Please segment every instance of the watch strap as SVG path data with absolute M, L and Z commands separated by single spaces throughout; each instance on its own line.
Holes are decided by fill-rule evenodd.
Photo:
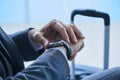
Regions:
M 66 41 L 62 40 L 60 41 L 51 43 L 48 45 L 48 49 L 51 48 L 59 47 L 62 46 L 66 49 L 67 53 L 67 56 L 68 60 L 71 58 L 72 54 L 72 49 L 71 48 Z

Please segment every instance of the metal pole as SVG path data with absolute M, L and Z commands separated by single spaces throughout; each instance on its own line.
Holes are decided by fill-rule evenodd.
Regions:
M 75 70 L 74 65 L 75 67 L 74 59 L 71 63 L 70 68 L 70 80 L 75 80 Z
M 70 68 L 70 80 L 75 80 L 75 63 L 74 59 L 71 63 Z M 74 24 L 74 21 L 71 21 L 71 24 Z
M 104 39 L 104 69 L 108 69 L 109 61 L 109 34 L 110 32 L 109 31 L 110 27 L 109 26 L 105 26 L 105 30 L 104 34 L 105 32 Z

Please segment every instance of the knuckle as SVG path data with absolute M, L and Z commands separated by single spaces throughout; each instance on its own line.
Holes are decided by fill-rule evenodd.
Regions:
M 73 28 L 77 28 L 77 27 L 75 24 L 71 24 L 72 29 Z
M 67 30 L 70 31 L 73 29 L 71 27 L 67 27 Z
M 63 31 L 67 30 L 63 27 L 60 27 L 61 32 L 62 31 Z
M 55 19 L 54 18 L 51 22 L 52 25 L 54 25 L 58 24 L 59 21 Z

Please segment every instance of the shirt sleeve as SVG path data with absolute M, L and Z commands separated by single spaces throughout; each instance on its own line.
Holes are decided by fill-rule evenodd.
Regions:
M 43 49 L 43 45 L 41 44 L 39 44 L 39 47 L 35 45 L 35 43 L 31 40 L 30 35 L 31 34 L 28 34 L 28 38 L 30 43 L 33 47 L 35 51 L 37 51 L 41 49 L 42 47 Z

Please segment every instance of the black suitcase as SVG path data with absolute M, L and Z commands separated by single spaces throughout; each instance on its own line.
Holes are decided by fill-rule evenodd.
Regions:
M 90 17 L 103 18 L 104 20 L 104 27 L 105 25 L 104 34 L 104 58 L 103 69 L 94 68 L 89 66 L 81 65 L 75 66 L 74 60 L 73 60 L 71 65 L 70 66 L 71 72 L 70 76 L 70 80 L 79 80 L 85 78 L 85 77 L 97 72 L 98 71 L 106 69 L 108 69 L 109 61 L 109 34 L 110 26 L 109 28 L 110 24 L 110 18 L 108 14 L 106 13 L 93 10 L 89 10 L 91 9 L 87 10 L 74 10 L 71 14 L 71 20 L 70 20 L 73 25 L 74 23 L 74 19 L 76 15 L 89 16 Z M 81 72 L 78 74 L 76 74 L 76 72 Z

